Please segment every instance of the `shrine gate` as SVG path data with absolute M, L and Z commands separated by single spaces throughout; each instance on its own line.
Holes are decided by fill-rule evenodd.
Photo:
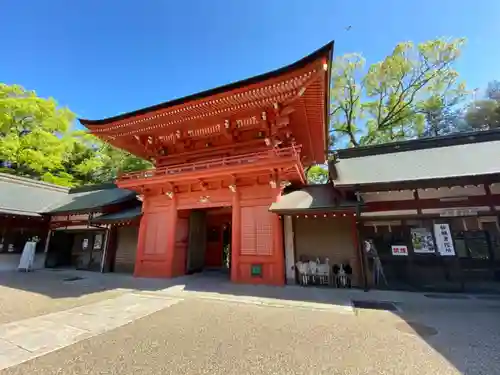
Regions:
M 231 281 L 239 282 L 283 285 L 285 280 L 282 222 L 279 216 L 269 212 L 269 206 L 278 199 L 286 185 L 306 183 L 305 169 L 316 163 L 324 163 L 326 158 L 330 65 L 333 49 L 333 42 L 295 63 L 262 75 L 186 97 L 102 120 L 79 120 L 93 134 L 108 143 L 153 162 L 155 169 L 120 175 L 117 181 L 118 186 L 138 192 L 143 200 L 143 214 L 140 225 L 134 274 L 141 277 L 174 277 L 203 268 L 209 258 L 218 263 L 219 255 L 207 255 L 210 241 L 221 244 L 215 251 L 226 244 L 217 234 L 218 224 L 225 230 L 230 226 L 229 263 Z M 211 240 L 211 229 L 215 234 Z

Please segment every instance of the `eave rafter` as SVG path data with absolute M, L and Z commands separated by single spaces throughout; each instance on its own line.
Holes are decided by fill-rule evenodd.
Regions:
M 125 120 L 121 122 L 92 129 L 92 133 L 101 136 L 123 137 L 143 133 L 150 133 L 161 129 L 175 127 L 172 132 L 181 127 L 187 122 L 191 123 L 210 118 L 224 118 L 228 115 L 260 108 L 271 107 L 276 103 L 284 103 L 283 107 L 300 97 L 312 80 L 316 80 L 322 70 L 317 64 L 311 64 L 308 68 L 268 84 L 257 84 L 252 87 L 242 89 L 227 93 L 218 97 L 199 100 L 191 104 L 184 105 L 150 114 L 144 115 L 140 118 Z

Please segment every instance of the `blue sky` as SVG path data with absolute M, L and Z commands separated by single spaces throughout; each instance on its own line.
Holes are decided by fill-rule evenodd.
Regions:
M 333 39 L 337 42 L 335 54 L 360 51 L 370 63 L 380 60 L 400 41 L 411 40 L 416 42 L 442 36 L 467 37 L 468 42 L 457 68 L 470 89 L 484 87 L 490 79 L 500 79 L 500 51 L 498 47 L 500 0 L 457 1 L 445 0 L 385 0 L 352 2 L 332 0 L 115 0 L 64 0 L 26 1 L 3 0 L 0 14 L 1 55 L 0 60 L 0 82 L 20 84 L 42 96 L 52 96 L 83 118 L 97 119 L 122 113 L 242 79 L 289 64 L 313 51 Z

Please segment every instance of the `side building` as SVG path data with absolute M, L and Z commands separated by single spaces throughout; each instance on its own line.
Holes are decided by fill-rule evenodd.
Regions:
M 69 267 L 97 271 L 119 271 L 132 272 L 135 261 L 135 252 L 130 249 L 131 243 L 137 242 L 138 224 L 141 213 L 141 203 L 137 198 L 135 192 L 118 188 L 113 184 L 96 185 L 70 189 L 26 178 L 0 173 L 0 270 L 17 270 L 25 243 L 29 240 L 38 239 L 33 269 L 61 267 Z
M 356 227 L 360 240 L 358 244 L 363 258 L 365 285 L 371 287 L 412 290 L 468 291 L 500 291 L 500 236 L 499 225 L 500 193 L 500 130 L 458 134 L 436 138 L 412 140 L 382 145 L 339 150 L 328 167 L 335 190 L 356 196 L 359 204 L 359 212 Z

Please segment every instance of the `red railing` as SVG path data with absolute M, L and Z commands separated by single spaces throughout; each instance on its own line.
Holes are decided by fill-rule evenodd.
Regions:
M 300 161 L 300 146 L 293 146 L 280 149 L 277 148 L 267 151 L 220 158 L 189 163 L 174 165 L 148 170 L 124 174 L 119 176 L 120 180 L 140 179 L 156 177 L 168 175 L 175 175 L 188 172 L 192 172 L 225 167 L 238 166 L 256 163 L 262 161 L 268 161 L 281 158 L 297 158 L 297 161 Z

